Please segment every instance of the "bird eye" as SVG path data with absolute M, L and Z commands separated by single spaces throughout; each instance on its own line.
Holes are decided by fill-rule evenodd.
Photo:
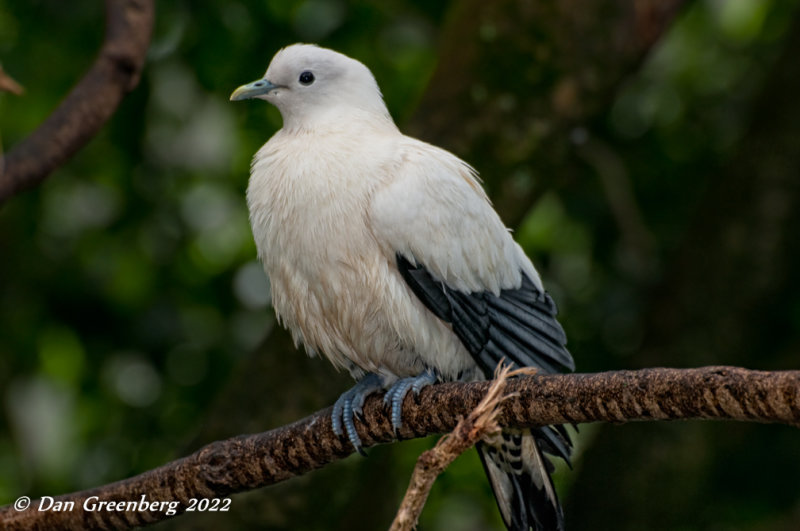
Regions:
M 303 85 L 307 86 L 312 84 L 315 80 L 315 78 L 312 72 L 308 71 L 305 71 L 300 74 L 299 78 L 299 82 Z

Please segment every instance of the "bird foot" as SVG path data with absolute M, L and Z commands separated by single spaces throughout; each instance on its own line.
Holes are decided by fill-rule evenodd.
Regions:
M 356 451 L 362 455 L 366 456 L 360 438 L 357 433 L 354 422 L 355 416 L 361 417 L 363 412 L 363 405 L 367 396 L 377 391 L 384 389 L 383 379 L 376 373 L 368 373 L 350 389 L 341 395 L 334 404 L 331 420 L 334 433 L 338 436 L 346 435 Z
M 416 397 L 423 388 L 436 382 L 438 378 L 432 370 L 428 369 L 417 376 L 413 377 L 404 378 L 397 381 L 388 389 L 384 397 L 383 402 L 386 407 L 391 407 L 391 420 L 395 435 L 402 425 L 402 405 L 405 398 L 409 391 Z

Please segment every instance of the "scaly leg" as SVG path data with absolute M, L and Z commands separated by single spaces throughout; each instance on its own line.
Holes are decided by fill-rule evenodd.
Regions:
M 337 436 L 341 436 L 346 432 L 348 438 L 353 446 L 361 455 L 365 455 L 360 438 L 357 433 L 354 422 L 355 415 L 361 416 L 364 402 L 367 396 L 373 393 L 384 389 L 384 383 L 382 377 L 374 373 L 368 373 L 351 388 L 339 397 L 333 406 L 332 419 L 332 429 Z

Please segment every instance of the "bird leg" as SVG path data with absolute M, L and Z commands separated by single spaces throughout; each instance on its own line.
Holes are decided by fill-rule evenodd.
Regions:
M 387 391 L 383 399 L 384 405 L 391 408 L 391 419 L 393 428 L 395 432 L 402 426 L 402 405 L 405 398 L 409 391 L 416 397 L 425 386 L 435 383 L 439 379 L 432 369 L 427 369 L 420 374 L 414 377 L 403 378 L 396 381 Z
M 368 373 L 350 389 L 342 394 L 334 404 L 331 420 L 334 433 L 338 436 L 342 436 L 346 432 L 348 439 L 358 453 L 365 456 L 360 438 L 357 433 L 354 422 L 355 416 L 362 417 L 362 410 L 366 397 L 375 392 L 385 389 L 382 377 L 374 373 Z

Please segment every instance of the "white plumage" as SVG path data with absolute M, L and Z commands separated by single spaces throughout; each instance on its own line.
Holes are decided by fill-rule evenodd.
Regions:
M 262 98 L 278 106 L 285 124 L 255 155 L 247 195 L 252 227 L 259 255 L 271 282 L 273 305 L 280 320 L 311 353 L 322 353 L 337 367 L 347 369 L 357 379 L 371 373 L 379 375 L 382 387 L 429 370 L 445 381 L 483 376 L 487 364 L 479 365 L 477 348 L 489 349 L 488 340 L 470 343 L 471 329 L 499 341 L 500 324 L 513 332 L 520 327 L 491 308 L 522 294 L 542 307 L 534 317 L 552 336 L 558 365 L 568 367 L 572 360 L 563 348 L 562 332 L 536 270 L 495 213 L 471 166 L 442 149 L 403 135 L 391 120 L 373 76 L 363 64 L 336 52 L 310 45 L 294 45 L 277 52 L 263 79 L 238 88 L 230 99 Z M 483 302 L 488 320 L 494 310 L 498 317 L 483 327 L 456 315 L 462 304 L 451 298 L 452 316 L 436 313 L 435 302 L 446 294 Z M 507 467 L 499 470 L 492 462 L 487 469 L 493 476 L 518 473 Z M 510 501 L 505 500 L 504 520 L 511 527 Z M 517 335 L 534 334 L 529 327 L 508 337 L 524 343 Z M 421 285 L 407 275 L 420 275 Z M 411 266 L 398 267 L 401 257 Z M 496 363 L 500 355 L 488 355 Z

